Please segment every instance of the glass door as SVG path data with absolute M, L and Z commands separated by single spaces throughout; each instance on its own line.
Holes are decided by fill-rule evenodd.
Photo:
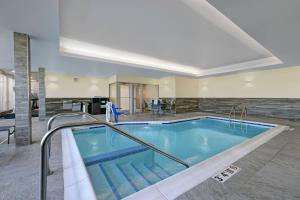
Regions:
M 114 83 L 110 84 L 109 90 L 110 96 L 110 101 L 114 103 L 116 105 L 122 109 L 120 110 L 127 112 L 131 114 L 136 113 L 145 112 L 149 111 L 151 107 L 151 103 L 153 99 L 158 99 L 159 97 L 159 89 L 158 85 L 147 84 L 129 83 L 124 83 L 116 82 L 118 83 Z
M 130 96 L 129 92 L 130 88 L 129 87 L 130 85 L 126 83 L 121 83 L 120 86 L 120 104 L 119 108 L 120 107 L 122 111 L 129 111 L 130 109 Z

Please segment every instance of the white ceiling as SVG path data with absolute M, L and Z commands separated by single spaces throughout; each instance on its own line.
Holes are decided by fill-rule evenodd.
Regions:
M 299 40 L 300 33 L 300 0 L 225 0 L 207 0 L 225 15 L 233 21 L 240 27 L 262 44 L 281 60 L 283 61 L 283 64 L 274 66 L 273 68 L 281 67 L 300 66 L 300 38 Z
M 115 74 L 129 74 L 159 77 L 183 73 L 162 69 L 162 71 L 139 63 L 135 63 L 136 59 L 144 58 L 158 63 L 163 64 L 174 63 L 174 66 L 195 69 L 205 74 L 215 74 L 242 70 L 274 64 L 279 60 L 267 58 L 274 55 L 285 63 L 277 66 L 284 67 L 300 64 L 299 52 L 300 46 L 298 38 L 300 34 L 299 13 L 299 1 L 291 0 L 248 0 L 209 0 L 215 7 L 231 19 L 229 20 L 204 0 L 160 1 L 156 0 L 150 1 L 130 0 L 126 1 L 82 0 L 61 0 L 60 11 L 58 0 L 0 0 L 0 41 L 10 38 L 8 32 L 16 31 L 30 33 L 32 40 L 32 69 L 43 66 L 52 71 L 81 75 L 88 75 L 107 76 Z M 77 57 L 62 56 L 59 51 L 59 37 L 71 39 L 111 50 L 110 53 L 118 53 L 113 57 L 100 59 L 88 60 L 86 55 L 81 55 Z M 6 56 L 12 51 L 11 42 L 5 41 L 0 46 L 0 67 L 13 67 L 12 57 Z M 120 53 L 132 56 L 130 61 L 120 60 Z M 249 34 L 247 34 L 233 24 L 231 20 Z
M 277 60 L 270 52 L 235 25 L 206 1 L 202 0 L 182 0 L 178 1 L 168 0 L 164 1 L 156 0 L 149 1 L 131 0 L 124 1 L 112 0 L 108 1 L 104 0 L 65 0 L 60 2 L 60 32 L 62 52 L 69 54 L 101 59 L 105 61 L 132 64 L 139 67 L 154 68 L 171 71 L 176 71 L 192 75 L 206 75 L 210 70 L 223 72 L 222 67 L 235 71 L 236 67 L 230 68 L 231 65 L 238 65 L 243 63 L 241 67 L 251 67 L 252 63 L 259 61 L 262 66 L 270 65 L 269 61 Z M 268 58 L 268 62 L 263 62 Z

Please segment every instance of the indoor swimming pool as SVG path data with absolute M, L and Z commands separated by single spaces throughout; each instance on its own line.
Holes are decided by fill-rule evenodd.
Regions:
M 185 170 L 185 166 L 166 157 L 144 146 L 117 133 L 111 129 L 101 126 L 73 130 L 73 134 L 78 148 L 86 169 L 97 199 L 121 199 L 159 182 L 169 177 Z M 181 121 L 154 123 L 128 123 L 118 124 L 117 126 L 144 141 L 151 144 L 160 149 L 189 164 L 191 167 L 214 156 L 265 132 L 273 127 L 272 125 L 260 124 L 244 122 L 236 122 L 229 120 L 206 117 L 204 118 L 193 119 Z

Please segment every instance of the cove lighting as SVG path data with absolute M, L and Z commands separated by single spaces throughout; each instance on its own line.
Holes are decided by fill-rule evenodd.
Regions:
M 102 46 L 92 44 L 76 40 L 63 37 L 60 37 L 60 51 L 64 54 L 72 56 L 87 57 L 91 59 L 103 61 L 120 64 L 128 64 L 145 68 L 155 69 L 159 69 L 165 71 L 179 72 L 179 73 L 197 76 L 201 74 L 201 70 L 195 67 L 188 66 L 159 59 L 139 54 L 120 50 Z

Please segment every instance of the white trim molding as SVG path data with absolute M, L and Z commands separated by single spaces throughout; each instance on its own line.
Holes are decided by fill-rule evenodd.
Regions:
M 206 76 L 222 74 L 232 72 L 246 70 L 254 69 L 262 67 L 270 66 L 284 63 L 280 60 L 280 59 L 274 56 L 270 57 L 256 60 L 249 61 L 241 63 L 230 65 L 219 67 L 207 70 L 205 70 L 197 77 L 202 77 Z

